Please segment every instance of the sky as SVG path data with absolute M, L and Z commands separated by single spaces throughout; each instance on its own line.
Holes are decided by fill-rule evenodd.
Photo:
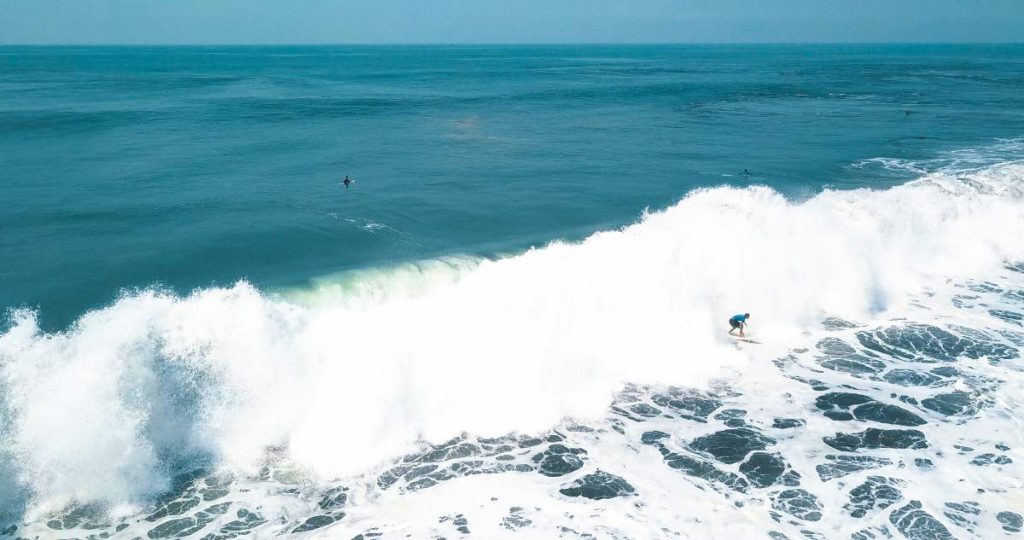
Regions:
M 632 43 L 911 42 L 1024 42 L 1024 0 L 0 0 L 0 44 L 219 44 L 478 43 Z

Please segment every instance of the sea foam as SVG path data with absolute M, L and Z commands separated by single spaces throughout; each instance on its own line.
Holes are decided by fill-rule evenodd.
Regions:
M 42 333 L 32 312 L 16 311 L 0 342 L 2 471 L 10 472 L 7 500 L 27 499 L 31 516 L 75 502 L 130 509 L 167 489 L 173 475 L 199 462 L 245 474 L 257 471 L 270 450 L 283 453 L 312 477 L 326 479 L 359 474 L 421 446 L 466 432 L 479 436 L 540 432 L 567 418 L 600 418 L 625 382 L 703 386 L 710 378 L 746 367 L 750 355 L 725 336 L 726 318 L 737 312 L 751 312 L 751 330 L 770 350 L 782 350 L 819 328 L 825 316 L 866 322 L 902 312 L 916 294 L 998 271 L 1006 261 L 1024 261 L 1024 163 L 1012 162 L 954 173 L 935 173 L 890 190 L 826 191 L 804 201 L 791 201 L 767 187 L 699 189 L 666 210 L 647 213 L 635 225 L 595 234 L 578 243 L 558 243 L 496 260 L 433 261 L 325 279 L 304 290 L 269 294 L 241 281 L 232 287 L 204 289 L 182 298 L 155 289 L 128 293 L 109 306 L 85 314 L 66 332 Z

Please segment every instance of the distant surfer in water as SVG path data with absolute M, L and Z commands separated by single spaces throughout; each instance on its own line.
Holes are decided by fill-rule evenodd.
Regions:
M 351 181 L 348 175 L 346 175 L 343 181 L 343 185 L 344 185 L 347 190 L 353 181 L 352 179 Z
M 729 319 L 729 323 L 731 326 L 729 333 L 731 336 L 735 330 L 739 329 L 739 337 L 745 337 L 744 333 L 744 329 L 750 316 L 750 313 L 745 313 L 741 315 L 735 315 Z

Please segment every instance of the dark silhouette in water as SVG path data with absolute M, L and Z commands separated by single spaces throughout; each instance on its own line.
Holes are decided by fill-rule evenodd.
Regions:
M 348 189 L 350 185 L 355 180 L 350 180 L 350 178 L 346 175 L 343 181 L 343 185 L 344 185 L 346 189 Z

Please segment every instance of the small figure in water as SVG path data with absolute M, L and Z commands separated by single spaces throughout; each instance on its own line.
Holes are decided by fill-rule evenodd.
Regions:
M 731 336 L 735 330 L 739 328 L 739 337 L 745 337 L 744 333 L 744 329 L 750 316 L 750 313 L 745 313 L 741 315 L 735 315 L 729 319 L 729 323 L 731 326 L 731 330 L 728 332 Z
M 347 190 L 353 181 L 346 175 L 343 181 L 343 185 L 344 185 Z

